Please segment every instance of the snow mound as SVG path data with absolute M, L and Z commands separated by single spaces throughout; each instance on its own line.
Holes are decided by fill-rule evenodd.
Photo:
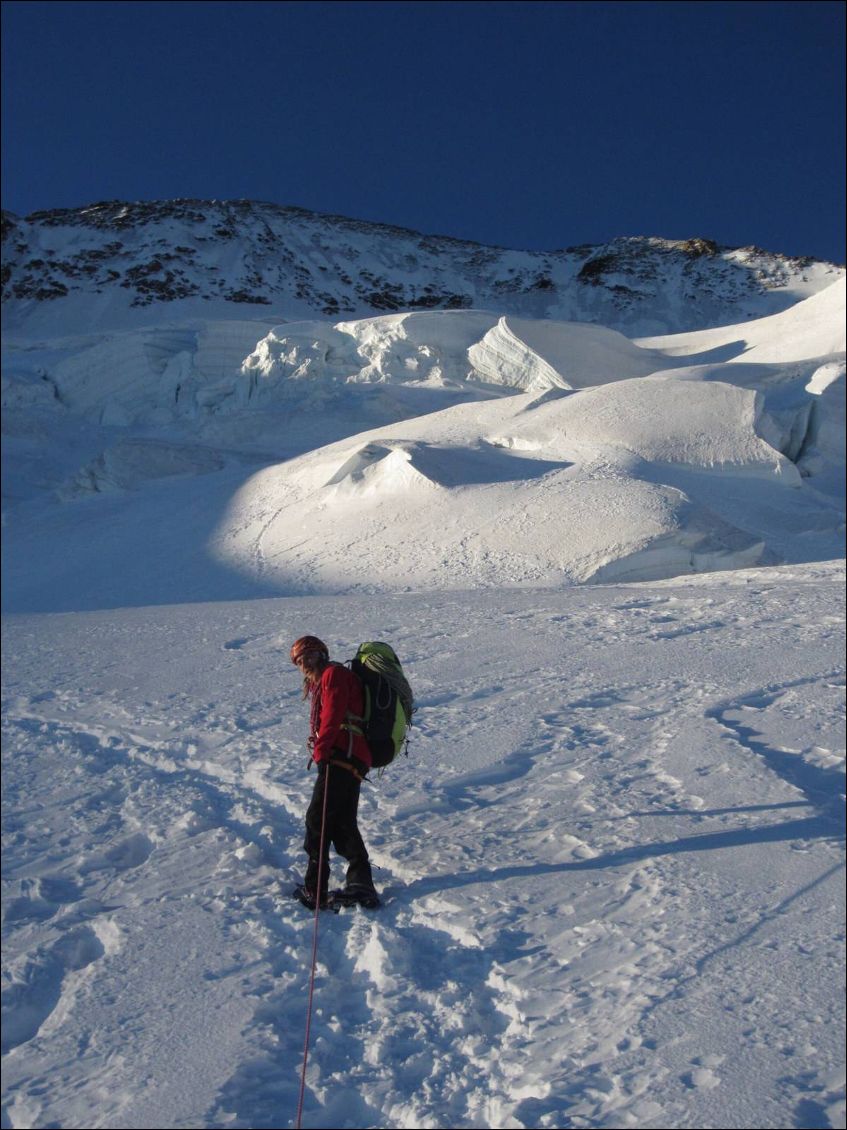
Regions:
M 405 312 L 340 322 L 195 322 L 40 342 L 13 340 L 6 351 L 4 489 L 15 537 L 8 540 L 4 585 L 18 608 L 93 606 L 108 590 L 110 603 L 222 598 L 258 593 L 571 584 L 594 580 L 650 578 L 776 561 L 828 560 L 844 552 L 844 360 L 826 350 L 842 342 L 843 285 L 835 285 L 775 317 L 678 338 L 633 342 L 603 326 L 529 319 L 474 309 Z M 150 529 L 168 549 L 152 561 Z
M 621 334 L 603 327 L 585 324 L 530 320 L 503 316 L 481 341 L 469 349 L 468 355 L 475 371 L 492 382 L 533 391 L 548 388 L 578 388 L 646 375 L 668 365 L 668 361 L 658 352 L 638 347 Z
M 362 383 L 424 383 L 445 386 L 475 383 L 511 390 L 542 391 L 549 388 L 575 388 L 645 375 L 673 364 L 658 351 L 639 348 L 621 334 L 603 327 L 563 322 L 539 322 L 473 310 L 398 314 L 340 323 L 303 322 L 276 327 L 257 346 L 241 369 L 261 395 L 278 394 L 287 381 L 317 380 Z
M 756 392 L 718 383 L 671 382 L 647 379 L 612 384 L 554 398 L 526 394 L 485 404 L 461 405 L 331 446 L 258 473 L 242 487 L 214 538 L 215 552 L 232 567 L 285 590 L 318 591 L 356 589 L 459 588 L 662 578 L 684 573 L 740 567 L 774 559 L 760 528 L 723 515 L 706 489 L 690 493 L 674 482 L 673 468 L 720 478 L 728 472 L 742 480 L 759 479 L 789 512 L 804 484 L 796 467 L 762 438 Z
M 271 331 L 245 361 L 242 370 L 260 396 L 277 395 L 290 381 L 339 381 L 358 384 L 408 383 L 442 386 L 463 385 L 475 376 L 468 358 L 469 351 L 497 321 L 496 315 L 475 311 L 465 312 L 434 312 L 383 316 L 331 325 L 317 322 L 286 324 Z
M 402 446 L 367 445 L 354 453 L 328 480 L 326 485 L 335 488 L 335 493 L 344 499 L 352 493 L 381 495 L 387 492 L 404 491 L 420 487 L 431 487 L 435 484 L 415 463 L 409 450 Z
M 309 412 L 326 409 L 342 398 L 346 415 L 357 389 L 363 406 L 377 385 L 401 397 L 403 389 L 418 391 L 417 405 L 396 402 L 387 412 L 384 403 L 372 416 L 373 423 L 433 409 L 419 394 L 457 394 L 479 398 L 525 390 L 578 389 L 640 378 L 693 365 L 721 366 L 729 362 L 780 365 L 841 357 L 844 346 L 844 284 L 842 280 L 783 313 L 740 325 L 635 343 L 603 326 L 565 322 L 535 321 L 478 310 L 436 311 L 396 314 L 338 323 L 311 321 L 270 326 L 257 320 L 196 322 L 40 342 L 10 341 L 4 361 L 3 407 L 62 407 L 106 426 L 165 426 L 175 423 L 201 428 L 213 421 L 273 410 Z
M 754 391 L 727 384 L 644 378 L 588 389 L 564 399 L 538 405 L 531 413 L 518 416 L 509 432 L 490 436 L 491 442 L 515 449 L 539 450 L 573 460 L 582 452 L 610 448 L 654 464 L 682 464 L 714 469 L 759 468 L 768 475 L 775 471 L 794 479 L 800 479 L 795 467 L 760 435 L 763 403 Z
M 285 591 L 394 591 L 552 585 L 614 579 L 653 579 L 687 573 L 755 564 L 766 559 L 764 542 L 754 535 L 736 529 L 673 488 L 608 474 L 599 477 L 552 469 L 533 481 L 523 478 L 501 485 L 468 484 L 437 490 L 397 448 L 381 460 L 378 475 L 360 482 L 358 491 L 339 490 L 337 482 L 319 491 L 292 491 L 281 467 L 260 473 L 242 491 L 214 542 L 218 555 L 229 564 Z
M 497 314 L 482 310 L 405 313 L 342 323 L 337 328 L 352 335 L 356 342 L 358 354 L 364 362 L 357 379 L 363 381 L 408 381 L 438 384 L 462 384 L 473 378 L 468 352 L 498 323 Z

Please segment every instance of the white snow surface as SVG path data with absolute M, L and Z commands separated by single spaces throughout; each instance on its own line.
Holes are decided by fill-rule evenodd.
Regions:
M 321 916 L 304 1127 L 677 1128 L 844 1127 L 844 286 L 810 270 L 809 295 L 778 314 L 670 337 L 630 339 L 614 328 L 485 309 L 439 310 L 320 322 L 310 310 L 226 320 L 191 312 L 117 326 L 74 291 L 64 307 L 32 304 L 4 343 L 3 1128 L 287 1127 L 295 1125 L 314 925 L 289 892 L 303 871 L 302 820 L 314 778 L 306 771 L 306 710 L 287 648 L 297 635 L 317 633 L 342 660 L 364 639 L 388 639 L 400 653 L 419 701 L 410 754 L 363 788 L 361 820 L 385 906 Z M 664 298 L 685 291 L 656 275 Z
M 437 311 L 394 314 L 348 322 L 203 322 L 38 341 L 10 337 L 4 379 L 5 603 L 11 611 L 50 611 L 277 594 L 463 589 L 650 579 L 758 564 L 829 560 L 844 554 L 844 284 L 842 279 L 782 313 L 735 326 L 637 342 L 599 325 L 522 319 L 485 311 Z
M 725 572 L 653 583 L 545 590 L 287 598 L 5 618 L 3 1124 L 9 1127 L 289 1127 L 296 1123 L 314 920 L 288 893 L 303 869 L 302 820 L 312 782 L 303 746 L 307 711 L 286 652 L 292 637 L 316 631 L 342 659 L 364 638 L 389 638 L 400 652 L 419 700 L 410 753 L 364 789 L 360 816 L 385 906 L 321 915 L 303 1127 L 844 1127 L 843 982 L 843 564 L 833 563 Z
M 687 356 L 721 351 L 722 359 L 741 355 L 745 361 L 773 362 L 802 360 L 845 351 L 845 323 L 843 313 L 846 281 L 842 278 L 816 294 L 784 311 L 745 325 L 729 326 L 655 338 L 640 339 L 640 344 L 648 349 L 652 343 L 668 355 Z

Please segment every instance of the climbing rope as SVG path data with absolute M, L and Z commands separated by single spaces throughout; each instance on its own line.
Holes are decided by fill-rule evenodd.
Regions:
M 315 901 L 313 940 L 310 977 L 301 1078 L 296 1124 L 297 1130 L 301 1130 L 301 1124 L 306 1081 L 306 1075 L 315 983 L 318 936 L 318 926 L 320 910 L 324 853 L 325 831 L 330 768 L 327 764 L 325 773 L 320 840 L 317 886 Z

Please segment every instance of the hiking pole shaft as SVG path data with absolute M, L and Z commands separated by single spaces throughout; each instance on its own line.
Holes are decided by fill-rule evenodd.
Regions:
M 301 1123 L 304 1100 L 307 1065 L 315 981 L 318 934 L 324 854 L 325 834 L 330 767 L 328 763 L 325 770 L 320 839 L 317 887 L 315 895 L 315 907 L 312 956 L 303 1057 L 296 1125 L 297 1130 L 301 1130 Z

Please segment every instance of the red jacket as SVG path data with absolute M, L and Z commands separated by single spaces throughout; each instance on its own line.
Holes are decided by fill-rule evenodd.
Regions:
M 341 664 L 331 663 L 324 671 L 313 695 L 311 726 L 312 754 L 316 763 L 328 761 L 337 756 L 347 757 L 348 751 L 368 768 L 371 768 L 371 754 L 364 736 L 343 726 L 349 714 L 361 718 L 364 708 L 364 698 L 361 682 L 350 670 Z

